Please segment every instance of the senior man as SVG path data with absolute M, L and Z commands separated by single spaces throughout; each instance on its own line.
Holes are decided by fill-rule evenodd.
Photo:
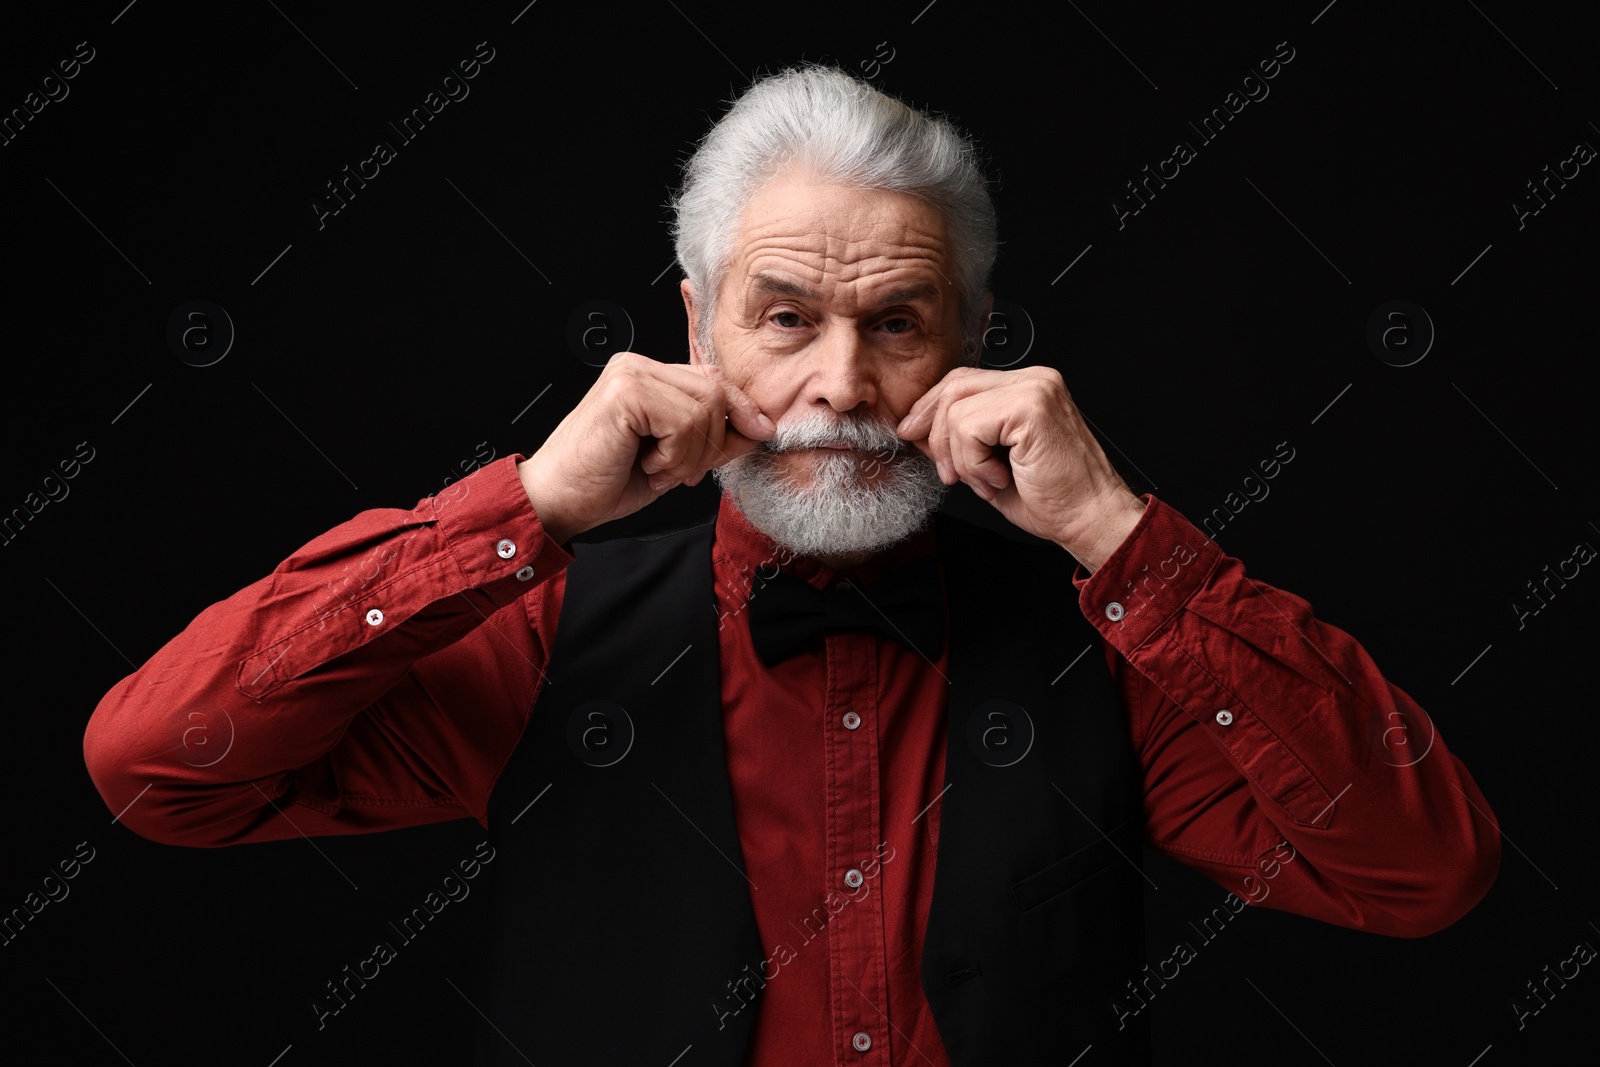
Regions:
M 1163 850 L 1249 901 L 1392 936 L 1420 936 L 1452 924 L 1484 894 L 1498 867 L 1500 845 L 1485 799 L 1443 741 L 1396 747 L 1428 719 L 1345 632 L 1314 619 L 1307 601 L 1259 582 L 1165 502 L 1134 494 L 1106 460 L 1054 369 L 979 370 L 996 223 L 970 144 L 952 128 L 836 70 L 803 66 L 757 82 L 714 127 L 689 162 L 674 208 L 690 356 L 687 365 L 620 353 L 537 451 L 497 460 L 414 508 L 368 510 L 310 542 L 253 585 L 214 605 L 99 703 L 84 741 L 90 774 L 122 822 L 155 841 L 209 846 L 477 818 L 492 835 L 493 910 L 478 1048 L 480 1063 L 988 1065 L 1068 1062 L 1092 1045 L 1096 1063 L 1147 1063 L 1140 846 Z M 715 519 L 657 536 L 572 544 L 572 538 L 710 473 L 723 488 Z M 961 480 L 1028 537 L 1003 538 L 937 512 L 943 493 Z M 190 759 L 180 729 L 189 708 L 229 714 L 236 736 L 224 759 Z

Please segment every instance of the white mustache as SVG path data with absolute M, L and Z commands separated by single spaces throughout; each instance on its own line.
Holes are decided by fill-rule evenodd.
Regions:
M 779 452 L 844 444 L 853 449 L 887 456 L 905 451 L 911 446 L 895 435 L 893 428 L 878 420 L 849 420 L 837 421 L 809 418 L 786 425 L 780 424 L 775 435 L 763 444 L 768 451 Z

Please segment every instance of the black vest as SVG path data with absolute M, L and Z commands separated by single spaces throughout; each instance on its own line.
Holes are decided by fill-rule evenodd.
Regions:
M 527 725 L 490 798 L 491 912 L 476 1061 L 485 1065 L 744 1065 L 755 1021 L 765 949 L 757 931 L 734 815 L 723 737 L 711 522 L 659 536 L 576 545 L 545 678 Z M 923 950 L 920 981 L 955 1067 L 1068 1063 L 1092 1043 L 1088 1064 L 1148 1064 L 1147 1014 L 1130 1015 L 1121 1029 L 1113 1006 L 1143 966 L 1142 785 L 1125 710 L 1106 670 L 1098 635 L 1077 606 L 1071 555 L 1052 545 L 1018 543 L 940 513 L 934 517 L 950 622 L 947 756 L 934 890 Z M 730 983 L 744 979 L 738 993 L 755 1001 L 734 1013 Z

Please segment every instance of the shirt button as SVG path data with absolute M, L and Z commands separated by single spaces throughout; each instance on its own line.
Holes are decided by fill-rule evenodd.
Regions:
M 861 722 L 860 716 L 853 711 L 845 713 L 842 719 L 843 725 L 850 730 L 854 730 L 858 728 Z
M 534 569 L 532 565 L 526 565 L 515 572 L 515 577 L 522 581 L 529 581 L 534 575 Z
M 374 608 L 367 613 L 365 617 L 368 624 L 374 626 L 380 625 L 384 619 L 384 614 L 380 609 Z
M 1228 709 L 1222 709 L 1217 712 L 1215 718 L 1220 725 L 1227 726 L 1233 722 L 1234 716 Z
M 1123 606 L 1119 602 L 1113 601 L 1106 605 L 1105 610 L 1105 614 L 1108 619 L 1113 622 L 1120 621 L 1124 616 L 1125 612 Z
M 864 1032 L 857 1032 L 852 1039 L 852 1044 L 855 1049 L 862 1052 L 868 1051 L 871 1047 L 872 1041 L 870 1035 Z
M 858 869 L 851 868 L 845 875 L 844 880 L 845 884 L 851 888 L 856 888 L 863 884 L 864 880 L 863 873 Z
M 500 557 L 507 559 L 512 558 L 516 552 L 516 546 L 514 542 L 508 539 L 501 539 L 496 546 L 496 550 Z

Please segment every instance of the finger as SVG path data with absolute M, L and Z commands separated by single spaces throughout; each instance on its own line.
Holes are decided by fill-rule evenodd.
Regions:
M 906 439 L 922 436 L 932 424 L 938 405 L 947 404 L 968 395 L 988 388 L 996 382 L 990 375 L 1001 373 L 963 366 L 953 368 L 915 402 L 897 428 L 897 434 Z
M 691 486 L 698 485 L 709 471 L 724 465 L 760 446 L 764 442 L 746 437 L 729 426 L 724 431 L 718 447 L 706 449 L 694 474 L 683 483 Z
M 680 393 L 674 397 L 669 388 L 657 383 L 646 383 L 640 387 L 644 394 L 645 430 L 650 442 L 640 453 L 639 464 L 642 471 L 648 476 L 670 471 L 681 463 L 692 440 L 685 433 L 694 418 L 687 409 L 697 401 Z
M 717 443 L 710 436 L 722 419 L 720 397 L 698 396 L 683 392 L 672 383 L 648 378 L 639 385 L 645 391 L 650 433 L 656 439 L 654 447 L 646 450 L 640 456 L 640 468 L 648 476 L 651 489 L 660 490 L 685 481 L 698 471 L 701 458 L 708 448 L 717 448 Z
M 925 436 L 930 430 L 939 405 L 947 400 L 952 386 L 959 380 L 961 368 L 954 368 L 943 376 L 913 403 L 897 430 L 899 436 L 909 439 Z
M 914 448 L 930 459 L 935 459 L 933 449 L 925 437 L 908 442 Z
M 699 434 L 674 432 L 656 440 L 656 446 L 641 457 L 640 469 L 646 475 L 648 487 L 659 492 L 687 481 L 698 468 L 697 463 L 699 452 L 689 438 Z
M 663 364 L 664 372 L 683 390 L 705 398 L 716 397 L 725 409 L 727 421 L 748 438 L 757 440 L 769 438 L 776 432 L 775 424 L 746 392 L 728 378 L 725 371 L 719 366 Z
M 697 485 L 708 470 L 720 466 L 757 447 L 762 440 L 747 436 L 734 427 L 742 421 L 747 427 L 751 420 L 745 415 L 730 424 L 733 414 L 729 409 L 726 385 L 694 373 L 687 377 L 679 374 L 670 381 L 658 381 L 662 401 L 677 413 L 678 418 L 650 453 L 641 461 L 651 488 L 659 492 L 678 484 Z M 743 400 L 763 418 L 748 396 Z M 758 425 L 755 431 L 765 437 L 764 429 Z M 680 384 L 693 392 L 684 392 Z
M 722 395 L 718 394 L 692 406 L 689 412 L 689 423 L 684 435 L 687 443 L 683 460 L 678 469 L 671 473 L 683 484 L 695 484 L 708 466 L 714 466 L 721 453 L 726 425 L 726 402 Z
M 944 396 L 930 407 L 932 414 L 926 440 L 930 448 L 930 454 L 937 465 L 941 482 L 947 485 L 953 485 L 960 478 L 952 465 L 950 456 L 948 412 L 951 402 L 948 391 Z
M 729 422 L 738 433 L 751 440 L 763 440 L 772 437 L 776 432 L 775 422 L 761 410 L 754 400 L 741 388 L 733 382 L 716 366 L 706 370 L 717 372 L 711 379 L 719 383 L 726 397 Z
M 661 364 L 661 368 L 672 383 L 704 403 L 707 415 L 697 421 L 708 443 L 693 471 L 682 474 L 681 479 L 685 484 L 698 484 L 705 472 L 741 456 L 775 433 L 776 426 L 749 395 L 728 379 L 720 367 Z
M 760 446 L 764 442 L 746 437 L 729 426 L 723 432 L 722 439 L 713 446 L 703 449 L 692 473 L 682 478 L 674 479 L 672 470 L 654 477 L 661 479 L 659 485 L 653 478 L 650 483 L 652 489 L 667 489 L 676 481 L 690 486 L 697 485 L 710 470 L 719 467 Z
M 725 422 L 726 397 L 723 390 L 682 365 L 660 363 L 638 353 L 625 352 L 614 354 L 603 373 L 611 399 L 621 407 L 630 428 L 641 440 L 633 462 L 638 478 L 656 493 L 699 476 L 704 469 L 702 461 L 707 452 L 720 453 Z
M 711 461 L 706 464 L 706 469 L 721 466 L 739 457 L 763 444 L 763 440 L 748 437 L 729 425 L 724 431 L 721 447 L 717 452 L 711 454 Z
M 932 424 L 929 415 L 934 411 L 945 388 L 948 375 L 933 386 L 915 401 L 896 429 L 896 434 L 903 439 L 912 440 L 920 439 L 926 436 Z
M 1009 410 L 1006 400 L 994 392 L 982 395 L 974 395 L 952 406 L 950 447 L 955 467 L 965 481 L 981 480 L 996 490 L 1004 490 L 1010 482 L 1009 449 L 1002 442 L 1007 433 L 1005 425 Z
M 1009 487 L 1012 481 L 1012 473 L 1009 461 L 1009 447 L 1002 445 L 998 445 L 993 448 L 990 458 L 984 463 L 979 465 L 979 469 L 986 479 L 998 490 L 1002 491 Z
M 987 446 L 973 443 L 968 438 L 968 446 L 956 445 L 953 449 L 953 467 L 961 480 L 976 488 L 980 482 L 985 486 L 997 491 L 1006 489 L 1010 480 L 1010 471 L 1004 461 Z

